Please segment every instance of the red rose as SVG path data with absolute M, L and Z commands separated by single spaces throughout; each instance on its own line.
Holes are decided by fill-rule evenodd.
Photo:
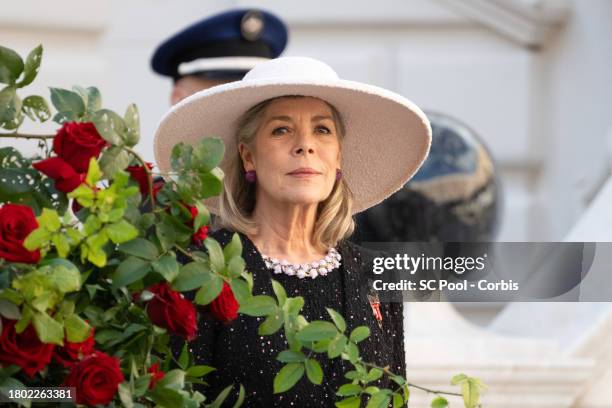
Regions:
M 54 180 L 56 189 L 65 193 L 69 193 L 78 187 L 86 178 L 86 173 L 78 173 L 64 160 L 58 157 L 53 157 L 39 162 L 33 163 L 32 166 L 39 171 Z
M 19 366 L 28 376 L 32 377 L 38 372 L 44 369 L 50 363 L 55 345 L 43 343 L 39 340 L 38 336 L 34 328 L 31 324 L 21 333 L 17 334 L 15 330 L 16 320 L 10 320 L 2 318 L 3 325 L 2 332 L 0 336 L 0 362 L 7 365 L 14 364 Z
M 162 282 L 152 286 L 148 290 L 156 295 L 152 298 L 147 307 L 147 312 L 152 322 L 159 327 L 167 328 L 171 332 L 181 336 L 190 341 L 196 336 L 197 330 L 197 326 L 196 311 L 194 305 L 181 294 L 171 289 L 167 282 Z
M 151 373 L 151 380 L 149 385 L 149 389 L 153 389 L 158 381 L 165 377 L 165 372 L 161 371 L 159 368 L 159 363 L 155 363 L 148 369 L 148 373 Z
M 3 258 L 10 262 L 33 263 L 37 263 L 40 259 L 40 251 L 38 250 L 31 252 L 22 246 L 26 237 L 34 230 L 38 228 L 38 223 L 32 209 L 27 206 L 16 204 L 6 204 L 0 208 L 0 258 Z
M 223 322 L 229 322 L 235 320 L 237 317 L 237 312 L 239 308 L 239 305 L 234 296 L 230 285 L 225 281 L 221 292 L 210 304 L 210 311 L 215 318 L 216 319 Z
M 59 130 L 53 140 L 53 149 L 56 154 L 73 168 L 78 173 L 87 173 L 90 160 L 93 157 L 98 158 L 101 151 L 107 144 L 105 140 L 102 139 L 93 123 L 89 122 L 85 123 L 71 122 L 67 122 Z
M 119 360 L 102 352 L 96 351 L 95 353 L 85 358 L 72 366 L 71 370 L 64 382 L 63 386 L 76 388 L 76 403 L 91 406 L 100 404 L 105 405 L 112 401 L 118 390 L 118 385 L 125 380 L 122 372 L 121 372 Z
M 84 341 L 75 343 L 64 340 L 64 347 L 55 347 L 54 359 L 65 367 L 72 366 L 83 358 L 91 355 L 94 351 L 95 342 L 94 339 L 94 331 L 92 327 L 90 336 Z
M 208 234 L 208 226 L 201 226 L 192 236 L 192 241 L 197 245 L 201 245 L 203 241 L 207 238 Z M 188 206 L 189 209 L 192 216 L 192 220 L 191 225 L 193 228 L 193 223 L 198 213 L 197 207 L 193 206 Z
M 149 191 L 149 187 L 148 183 L 147 174 L 143 166 L 130 166 L 125 169 L 130 173 L 130 174 L 133 179 L 138 182 L 140 191 L 143 196 L 148 195 Z M 163 186 L 165 182 L 161 181 L 154 181 L 152 187 L 153 192 L 153 196 L 156 197 L 157 193 Z M 153 164 L 146 161 L 146 165 L 149 170 L 152 170 Z

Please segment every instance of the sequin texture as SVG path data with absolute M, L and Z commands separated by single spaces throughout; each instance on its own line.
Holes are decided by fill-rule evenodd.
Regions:
M 228 384 L 236 384 L 223 406 L 231 407 L 237 398 L 240 382 L 245 387 L 246 395 L 243 407 L 299 407 L 307 405 L 314 407 L 335 407 L 334 402 L 343 398 L 334 395 L 340 385 L 351 382 L 344 377 L 344 373 L 354 368 L 351 363 L 340 358 L 329 360 L 325 353 L 312 353 L 323 369 L 323 381 L 321 385 L 312 384 L 305 376 L 289 391 L 273 395 L 273 379 L 284 364 L 276 360 L 278 353 L 288 348 L 287 342 L 282 329 L 270 336 L 260 336 L 257 331 L 264 318 L 239 314 L 238 318 L 229 324 L 218 322 L 202 312 L 198 324 L 198 337 L 190 343 L 196 364 L 210 365 L 218 369 L 203 378 L 211 386 L 195 385 L 211 402 Z M 381 312 L 383 316 L 383 329 L 379 327 L 367 299 L 367 277 L 372 276 L 372 272 L 363 267 L 367 251 L 348 241 L 339 242 L 337 248 L 343 259 L 341 265 L 325 276 L 314 279 L 302 279 L 284 274 L 276 274 L 267 268 L 261 254 L 249 238 L 240 233 L 247 270 L 253 273 L 254 283 L 253 293 L 273 296 L 271 280 L 275 280 L 282 284 L 289 296 L 304 296 L 305 305 L 301 312 L 308 321 L 321 320 L 331 321 L 325 307 L 333 308 L 344 316 L 347 324 L 347 334 L 357 326 L 367 325 L 371 332 L 370 337 L 358 344 L 363 360 L 383 367 L 388 365 L 393 372 L 405 376 L 405 361 L 402 302 L 381 303 Z M 233 233 L 224 229 L 209 234 L 224 245 L 230 241 Z M 397 385 L 383 377 L 372 384 L 381 388 L 386 387 L 395 389 Z M 183 342 L 177 338 L 171 338 L 171 346 L 177 357 Z

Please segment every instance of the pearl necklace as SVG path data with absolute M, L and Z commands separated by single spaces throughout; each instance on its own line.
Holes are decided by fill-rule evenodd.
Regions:
M 305 277 L 310 277 L 313 279 L 320 275 L 324 277 L 327 273 L 340 266 L 341 256 L 335 248 L 330 248 L 323 259 L 309 263 L 299 264 L 294 264 L 290 263 L 286 260 L 279 260 L 276 258 L 272 258 L 266 255 L 261 254 L 267 268 L 273 270 L 275 274 L 285 273 L 290 276 L 296 276 L 301 279 Z

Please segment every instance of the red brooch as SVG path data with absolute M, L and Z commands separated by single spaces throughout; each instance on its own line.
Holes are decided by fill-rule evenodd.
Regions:
M 371 291 L 367 296 L 374 316 L 380 328 L 382 329 L 382 314 L 380 308 L 380 301 L 378 295 L 375 291 Z

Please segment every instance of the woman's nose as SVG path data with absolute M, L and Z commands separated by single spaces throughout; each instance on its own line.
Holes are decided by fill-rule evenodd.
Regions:
M 310 154 L 314 153 L 314 142 L 313 137 L 308 131 L 300 130 L 297 134 L 296 140 L 296 144 L 294 148 L 294 154 L 299 155 L 307 153 Z

